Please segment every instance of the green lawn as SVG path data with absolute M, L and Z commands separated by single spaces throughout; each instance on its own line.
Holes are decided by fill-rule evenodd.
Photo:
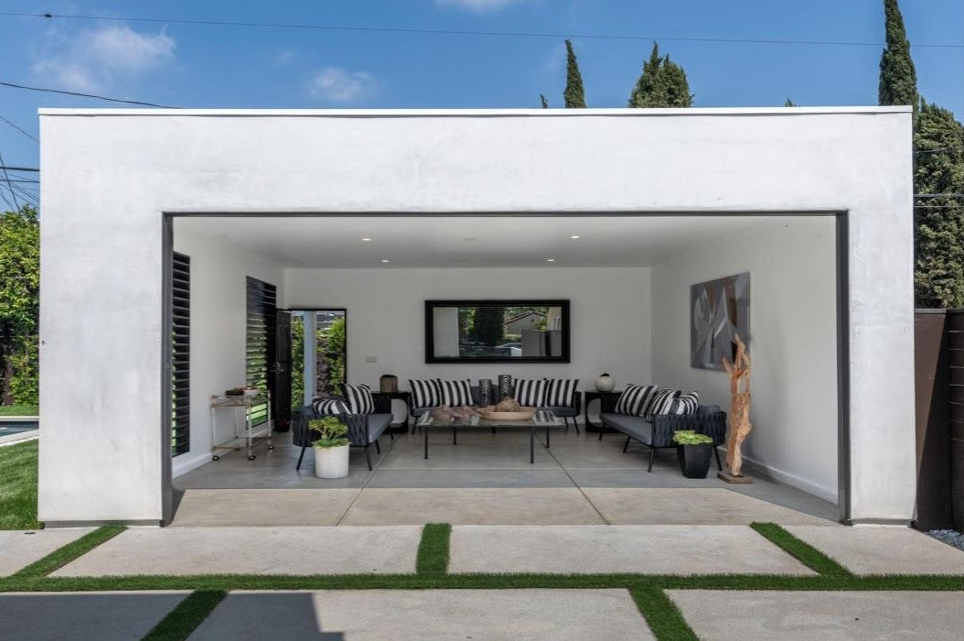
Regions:
M 0 448 L 0 523 L 0 530 L 35 529 L 42 527 L 37 520 L 37 474 L 38 440 L 33 440 Z
M 27 405 L 0 405 L 0 416 L 38 416 L 39 412 L 39 408 L 37 406 Z

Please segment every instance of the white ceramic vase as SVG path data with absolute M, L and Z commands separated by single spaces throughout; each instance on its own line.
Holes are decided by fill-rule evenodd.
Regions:
M 342 478 L 348 476 L 349 464 L 349 445 L 325 448 L 316 446 L 314 448 L 315 466 L 315 475 L 319 478 L 329 479 Z
M 611 375 L 604 373 L 596 378 L 595 385 L 598 392 L 611 392 L 615 386 L 615 381 Z

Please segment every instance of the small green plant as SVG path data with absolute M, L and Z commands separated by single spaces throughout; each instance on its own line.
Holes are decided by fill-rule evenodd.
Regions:
M 674 442 L 680 445 L 688 445 L 711 444 L 713 443 L 713 439 L 708 435 L 696 433 L 694 430 L 679 430 L 674 432 L 673 439 Z
M 335 416 L 327 416 L 322 418 L 309 421 L 308 425 L 311 430 L 319 434 L 319 438 L 313 442 L 314 447 L 331 448 L 344 446 L 351 444 L 347 437 L 348 431 L 348 427 L 344 424 Z

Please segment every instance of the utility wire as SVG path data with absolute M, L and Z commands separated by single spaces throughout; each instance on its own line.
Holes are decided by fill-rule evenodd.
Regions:
M 546 38 L 560 39 L 569 38 L 579 39 L 684 42 L 765 44 L 882 47 L 886 43 L 874 42 L 801 40 L 676 37 L 665 37 L 606 34 L 463 30 L 412 28 L 400 28 L 327 24 L 268 22 L 253 22 L 125 17 L 90 15 L 73 15 L 45 13 L 0 12 L 0 16 L 50 19 L 95 20 L 212 26 L 337 31 L 348 32 L 480 36 Z M 921 48 L 939 48 L 964 49 L 964 44 L 927 44 L 915 43 L 910 46 Z
M 19 211 L 19 203 L 16 195 L 14 192 L 13 186 L 10 180 L 3 160 L 2 153 L 0 153 L 0 167 L 3 167 L 3 175 L 6 180 L 9 189 L 12 197 L 13 197 L 15 206 Z
M 40 170 L 36 168 L 31 168 L 11 166 L 7 166 L 0 161 L 0 170 L 7 171 L 36 172 L 40 173 L 39 172 Z
M 24 135 L 37 142 L 40 141 L 34 136 L 15 124 L 0 114 L 0 120 L 1 120 L 18 131 Z
M 176 107 L 141 101 L 128 100 L 97 95 L 63 90 L 35 87 L 0 81 L 0 86 L 32 91 L 60 94 L 97 99 L 111 102 L 170 109 L 177 109 L 180 107 Z

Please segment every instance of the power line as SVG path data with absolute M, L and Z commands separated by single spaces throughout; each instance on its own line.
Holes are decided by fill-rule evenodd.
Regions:
M 13 197 L 15 206 L 19 211 L 19 204 L 18 200 L 11 183 L 3 160 L 2 153 L 0 153 L 0 167 L 3 167 L 3 174 L 6 181 L 12 197 Z
M 565 33 L 467 30 L 354 26 L 330 24 L 253 22 L 125 17 L 90 15 L 73 15 L 46 13 L 41 14 L 9 12 L 0 12 L 1 16 L 52 19 L 88 20 L 176 24 L 195 26 L 213 26 L 336 31 L 368 33 L 394 33 L 405 34 L 549 38 L 559 39 L 570 38 L 578 39 L 683 42 L 800 45 L 882 47 L 886 43 L 876 42 L 802 40 L 675 37 L 640 36 L 613 34 Z M 921 48 L 939 48 L 964 49 L 964 44 L 928 44 L 915 43 L 910 46 Z
M 0 170 L 7 171 L 35 172 L 39 172 L 40 170 L 36 168 L 32 168 L 11 166 L 6 166 L 0 162 Z
M 111 102 L 169 109 L 178 109 L 179 107 L 164 105 L 141 101 L 121 99 L 91 94 L 62 90 L 27 86 L 8 82 L 0 81 L 0 85 L 12 88 L 33 91 L 60 94 L 97 99 Z
M 1 120 L 21 133 L 26 136 L 37 142 L 40 142 L 37 138 L 12 122 L 0 114 L 0 120 Z

